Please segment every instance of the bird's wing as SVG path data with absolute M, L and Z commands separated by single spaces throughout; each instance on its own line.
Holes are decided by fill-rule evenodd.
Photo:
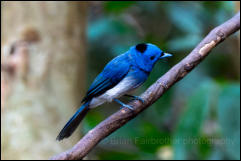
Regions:
M 110 62 L 106 65 L 102 72 L 99 74 L 91 85 L 86 95 L 83 99 L 82 102 L 86 102 L 90 100 L 94 97 L 96 97 L 104 93 L 108 90 L 110 89 L 120 82 L 127 74 L 130 68 L 130 63 L 129 63 L 127 55 L 123 54 L 115 58 Z

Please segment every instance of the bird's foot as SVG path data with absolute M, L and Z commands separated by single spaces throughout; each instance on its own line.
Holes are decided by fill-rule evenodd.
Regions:
M 131 106 L 124 103 L 117 99 L 115 99 L 113 100 L 122 106 L 121 109 L 125 107 L 131 110 L 133 110 L 135 109 Z
M 125 107 L 131 110 L 135 110 L 134 109 L 132 106 L 125 104 L 123 105 L 122 105 L 120 109 L 123 109 Z
M 144 105 L 145 102 L 141 97 L 137 96 L 129 95 L 127 94 L 123 96 L 131 97 L 133 100 L 138 100 L 142 102 Z

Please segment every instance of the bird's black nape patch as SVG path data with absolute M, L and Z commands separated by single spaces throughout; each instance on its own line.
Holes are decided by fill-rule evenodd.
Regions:
M 137 44 L 135 48 L 136 48 L 136 50 L 142 53 L 144 53 L 145 52 L 147 48 L 147 44 L 143 43 L 139 44 Z

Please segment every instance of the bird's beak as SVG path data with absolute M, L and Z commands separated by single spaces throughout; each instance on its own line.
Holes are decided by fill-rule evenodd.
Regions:
M 164 54 L 164 55 L 160 57 L 160 59 L 168 57 L 171 57 L 172 55 L 173 54 L 165 53 Z

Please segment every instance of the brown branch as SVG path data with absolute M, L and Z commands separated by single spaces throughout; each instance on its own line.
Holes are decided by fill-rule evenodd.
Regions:
M 140 96 L 145 100 L 145 105 L 138 101 L 133 101 L 129 104 L 133 106 L 134 112 L 126 108 L 118 111 L 110 116 L 106 119 L 100 123 L 94 128 L 87 133 L 75 146 L 67 151 L 53 157 L 50 159 L 57 160 L 66 160 L 81 159 L 87 155 L 98 143 L 109 135 L 113 132 L 121 127 L 136 116 L 141 112 L 158 100 L 163 94 L 167 90 L 178 81 L 184 77 L 207 56 L 212 49 L 226 38 L 232 34 L 240 29 L 240 11 L 232 18 L 221 25 L 215 28 L 197 45 L 193 51 L 180 62 L 172 68 L 164 75 L 160 78 Z

